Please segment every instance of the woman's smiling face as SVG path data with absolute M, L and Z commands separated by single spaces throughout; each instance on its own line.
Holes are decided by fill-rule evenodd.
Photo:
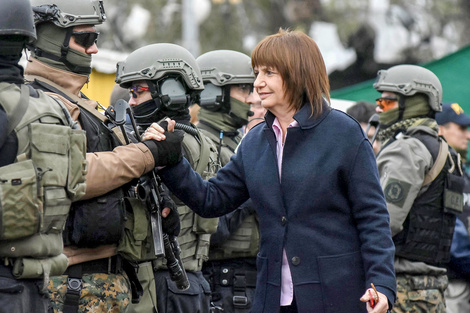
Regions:
M 284 86 L 284 82 L 279 72 L 272 68 L 264 66 L 254 67 L 254 71 L 256 78 L 254 85 L 259 96 L 260 97 L 262 106 L 267 109 L 276 111 L 284 107 L 287 111 L 289 103 L 288 103 L 285 96 Z

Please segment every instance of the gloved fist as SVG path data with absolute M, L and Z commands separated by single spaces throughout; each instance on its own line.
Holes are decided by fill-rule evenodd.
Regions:
M 172 132 L 165 131 L 164 135 L 166 136 L 166 139 L 161 141 L 152 140 L 148 140 L 143 142 L 151 151 L 155 161 L 155 166 L 165 166 L 177 164 L 182 158 L 182 143 L 184 135 L 184 131 L 176 129 Z
M 181 226 L 180 221 L 179 215 L 176 204 L 174 202 L 168 194 L 167 190 L 161 194 L 162 198 L 162 203 L 163 211 L 168 208 L 170 212 L 166 216 L 162 218 L 162 231 L 170 236 L 174 236 L 176 237 L 179 235 Z

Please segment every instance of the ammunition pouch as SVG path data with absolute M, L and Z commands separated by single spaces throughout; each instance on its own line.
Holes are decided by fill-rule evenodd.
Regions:
M 145 203 L 138 199 L 129 197 L 125 198 L 126 216 L 126 220 L 124 228 L 124 234 L 118 246 L 118 253 L 128 260 L 141 262 L 149 260 L 155 259 L 155 255 L 153 247 L 153 243 L 152 234 L 150 226 L 150 219 L 148 215 L 148 210 Z
M 33 235 L 38 232 L 40 228 L 41 214 L 43 210 L 43 204 L 38 195 L 40 188 L 38 173 L 31 159 L 26 161 L 14 163 L 0 168 L 0 231 L 0 240 L 13 240 Z
M 203 218 L 196 214 L 194 214 L 194 216 L 193 231 L 197 234 L 212 234 L 216 232 L 219 218 Z
M 461 214 L 463 211 L 463 192 L 465 185 L 465 181 L 464 176 L 458 176 L 453 173 L 446 173 L 444 193 L 443 197 L 444 199 L 444 212 L 447 212 L 457 214 Z
M 59 233 L 53 233 L 47 234 L 37 233 L 29 237 L 22 238 L 15 240 L 4 241 L 0 242 L 0 256 L 11 258 L 23 257 L 40 258 L 56 256 L 63 252 L 63 244 L 62 235 Z
M 14 260 L 13 267 L 13 272 L 14 276 L 18 279 L 35 279 L 44 277 L 48 279 L 51 276 L 55 276 L 62 275 L 67 268 L 68 262 L 68 257 L 64 254 L 60 254 L 53 257 L 43 259 L 25 258 L 18 258 Z

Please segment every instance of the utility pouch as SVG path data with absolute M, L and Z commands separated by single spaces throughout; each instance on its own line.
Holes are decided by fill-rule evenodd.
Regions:
M 13 275 L 18 279 L 34 279 L 52 276 L 57 276 L 63 274 L 67 268 L 68 264 L 68 257 L 64 254 L 60 254 L 60 255 L 48 258 L 43 259 L 25 258 L 19 258 L 15 259 L 13 266 Z
M 149 219 L 145 203 L 135 198 L 125 198 L 126 212 L 126 219 L 124 233 L 123 237 L 118 246 L 118 253 L 126 259 L 133 261 L 142 261 L 155 259 L 155 254 L 151 255 L 153 251 L 151 232 Z
M 38 232 L 40 228 L 43 207 L 38 195 L 40 189 L 37 172 L 31 160 L 24 160 L 26 161 L 17 162 L 0 168 L 0 240 L 12 240 L 30 236 Z
M 218 222 L 219 218 L 203 218 L 196 214 L 194 214 L 194 216 L 193 231 L 198 234 L 212 234 L 216 232 L 217 230 Z
M 29 125 L 29 129 L 31 141 L 31 158 L 37 167 L 41 169 L 44 173 L 43 180 L 43 186 L 55 186 L 66 187 L 67 177 L 69 173 L 68 169 L 70 144 L 69 135 L 70 128 L 59 125 L 48 124 L 33 123 Z
M 79 201 L 73 203 L 67 223 L 67 232 L 69 235 L 70 244 L 80 247 L 86 247 L 91 248 L 103 245 L 119 243 L 123 234 L 124 216 L 124 208 L 123 191 L 119 188 L 102 196 Z
M 31 158 L 41 175 L 42 197 L 44 204 L 43 218 L 40 232 L 45 233 L 52 232 L 59 233 L 63 230 L 67 216 L 70 210 L 71 200 L 67 194 L 66 189 L 69 176 L 69 156 L 71 145 L 70 137 L 71 131 L 70 127 L 65 127 L 61 125 L 49 124 L 33 123 L 28 126 L 31 145 Z
M 86 188 L 85 180 L 87 172 L 86 149 L 86 139 L 84 130 L 71 130 L 70 140 L 71 139 L 69 155 L 69 162 L 70 164 L 68 172 L 67 189 L 67 193 L 70 199 L 73 201 L 79 200 L 85 194 Z
M 63 245 L 62 234 L 58 233 L 45 234 L 37 233 L 31 236 L 15 240 L 11 240 L 0 242 L 0 255 L 4 257 L 15 258 L 22 257 L 41 258 L 55 256 L 63 252 Z
M 444 211 L 455 214 L 459 214 L 463 212 L 463 191 L 465 183 L 463 176 L 458 176 L 451 173 L 447 173 L 445 178 L 444 201 Z

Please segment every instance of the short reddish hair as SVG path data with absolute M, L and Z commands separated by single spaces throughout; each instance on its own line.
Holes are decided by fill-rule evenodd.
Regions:
M 298 31 L 285 30 L 281 28 L 278 33 L 268 36 L 258 43 L 252 53 L 252 64 L 253 68 L 261 66 L 271 67 L 280 73 L 283 80 L 286 97 L 289 102 L 289 106 L 297 111 L 303 106 L 305 100 L 309 101 L 312 108 L 313 115 L 318 116 L 322 111 L 322 98 L 325 97 L 330 103 L 329 88 L 329 81 L 326 69 L 322 55 L 317 45 L 314 40 L 302 32 Z

